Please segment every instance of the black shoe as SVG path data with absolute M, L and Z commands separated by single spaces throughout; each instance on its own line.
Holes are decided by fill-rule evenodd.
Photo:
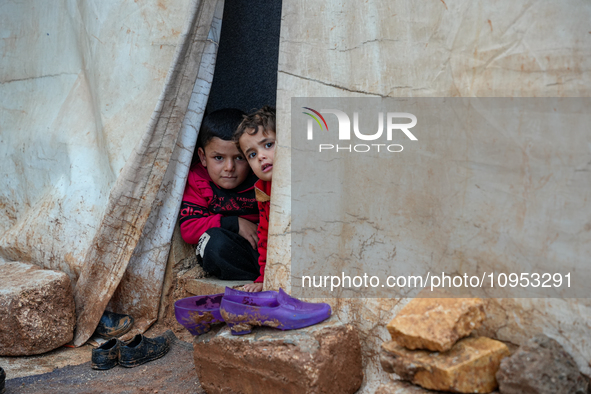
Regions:
M 118 339 L 112 338 L 97 348 L 92 350 L 91 366 L 93 369 L 104 370 L 110 369 L 114 367 L 118 364 L 119 355 L 120 351 L 121 343 Z
M 0 366 L 0 394 L 4 394 L 5 392 L 5 379 L 6 375 L 4 370 Z
M 169 351 L 171 342 L 175 337 L 171 330 L 158 337 L 152 338 L 148 338 L 140 334 L 136 335 L 131 341 L 120 347 L 120 354 L 119 363 L 121 366 L 131 368 L 159 358 L 163 356 Z
M 95 335 L 105 338 L 109 338 L 116 337 L 120 336 L 129 331 L 133 324 L 133 319 L 130 315 L 119 314 L 107 311 L 105 310 L 95 331 Z

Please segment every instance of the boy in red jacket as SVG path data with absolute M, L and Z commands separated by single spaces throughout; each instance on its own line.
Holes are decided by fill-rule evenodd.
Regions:
M 242 111 L 235 109 L 223 109 L 211 113 L 204 118 L 198 138 L 197 151 L 199 161 L 193 165 L 189 173 L 180 213 L 180 229 L 182 238 L 188 243 L 197 245 L 197 258 L 204 271 L 221 279 L 230 280 L 254 280 L 259 276 L 258 253 L 256 247 L 258 240 L 257 233 L 258 209 L 255 197 L 254 184 L 257 178 L 251 171 L 247 162 L 232 140 L 232 136 L 245 115 Z
M 260 275 L 253 283 L 244 286 L 245 291 L 257 292 L 262 291 L 266 264 L 268 229 L 270 205 L 271 186 L 276 134 L 275 129 L 275 108 L 267 106 L 245 117 L 238 129 L 234 137 L 253 171 L 259 178 L 255 185 L 255 193 L 259 208 L 258 243 Z

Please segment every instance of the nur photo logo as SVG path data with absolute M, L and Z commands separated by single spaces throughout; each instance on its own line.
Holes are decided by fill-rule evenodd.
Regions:
M 384 112 L 378 112 L 378 127 L 376 132 L 372 134 L 363 134 L 360 127 L 359 112 L 353 112 L 353 134 L 356 139 L 363 141 L 385 141 L 385 143 L 364 143 L 358 144 L 320 143 L 318 147 L 318 151 L 353 152 L 363 153 L 371 151 L 381 152 L 381 151 L 394 153 L 401 152 L 404 147 L 400 144 L 390 143 L 395 132 L 401 132 L 412 141 L 418 140 L 415 136 L 409 129 L 413 128 L 417 124 L 417 120 L 416 116 L 410 113 L 402 112 L 387 112 L 384 117 Z M 351 128 L 351 121 L 349 116 L 346 112 L 336 109 L 322 109 L 319 111 L 309 107 L 301 107 L 307 111 L 302 113 L 308 116 L 307 127 L 307 140 L 314 140 L 314 127 L 323 132 L 329 132 L 328 124 L 323 114 L 330 114 L 335 115 L 338 122 L 338 141 L 350 141 L 352 137 Z M 410 120 L 410 122 L 400 123 L 402 119 Z M 386 132 L 383 139 L 384 128 Z

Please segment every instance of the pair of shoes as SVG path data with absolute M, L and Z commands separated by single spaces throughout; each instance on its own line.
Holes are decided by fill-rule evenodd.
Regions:
M 251 332 L 253 326 L 267 326 L 282 330 L 289 330 L 302 328 L 317 324 L 327 319 L 331 316 L 331 306 L 325 303 L 312 303 L 302 301 L 290 296 L 280 288 L 274 302 L 270 304 L 261 303 L 258 299 L 253 298 L 251 303 L 240 303 L 231 297 L 224 297 L 220 306 L 220 313 L 228 325 L 233 335 L 243 335 Z
M 288 295 L 281 289 L 277 291 L 268 291 L 255 293 L 240 291 L 226 287 L 224 294 L 190 297 L 175 302 L 175 315 L 178 322 L 184 326 L 194 335 L 198 335 L 208 332 L 212 324 L 225 321 L 229 326 L 233 335 L 243 335 L 251 332 L 253 326 L 268 326 L 283 330 L 288 330 L 301 328 L 316 324 L 330 317 L 331 313 L 330 305 L 323 303 L 310 303 L 301 301 Z
M 233 300 L 236 302 L 248 304 L 248 303 L 264 305 L 270 305 L 276 302 L 277 295 L 277 291 L 267 291 L 255 293 L 240 291 L 226 287 L 225 293 L 210 295 L 189 297 L 177 300 L 175 303 L 175 316 L 178 322 L 186 328 L 191 334 L 197 336 L 211 331 L 211 325 L 225 322 L 220 313 L 220 304 L 224 298 Z
M 1 366 L 0 368 L 0 394 L 4 394 L 5 392 L 5 380 L 6 376 L 5 372 Z
M 132 317 L 128 315 L 120 314 L 108 311 L 104 311 L 104 312 L 95 331 L 95 335 L 104 338 L 109 338 L 118 337 L 124 334 L 130 330 L 132 326 L 134 321 Z
M 121 341 L 116 338 L 112 338 L 97 348 L 92 350 L 91 366 L 93 369 L 104 370 L 110 369 L 114 367 L 118 364 L 124 367 L 131 368 L 159 358 L 165 355 L 170 349 L 170 344 L 175 337 L 173 331 L 169 330 L 162 335 L 154 338 L 148 338 L 141 334 L 136 335 L 128 342 Z

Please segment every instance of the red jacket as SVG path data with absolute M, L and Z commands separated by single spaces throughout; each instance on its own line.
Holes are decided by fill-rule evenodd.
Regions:
M 266 181 L 258 180 L 255 184 L 255 193 L 258 204 L 259 212 L 259 221 L 257 230 L 258 240 L 259 263 L 260 269 L 260 276 L 253 283 L 260 283 L 264 282 L 265 267 L 266 265 L 267 249 L 268 229 L 269 223 L 270 203 L 271 189 L 272 181 Z
M 257 223 L 259 215 L 255 197 L 254 184 L 257 179 L 254 174 L 249 175 L 245 181 L 235 189 L 224 189 L 216 185 L 209 176 L 205 167 L 198 163 L 190 169 L 182 203 L 180 214 L 180 229 L 183 240 L 190 244 L 197 244 L 201 235 L 210 228 L 221 227 L 237 233 L 239 230 L 238 217 L 242 217 L 252 222 Z

